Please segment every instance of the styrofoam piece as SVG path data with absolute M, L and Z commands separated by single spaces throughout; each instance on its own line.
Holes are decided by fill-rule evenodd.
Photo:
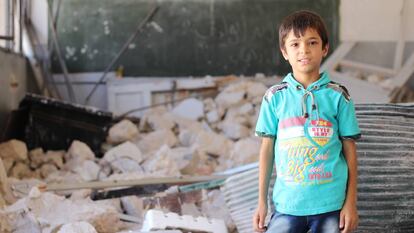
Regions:
M 146 232 L 154 230 L 173 229 L 179 229 L 196 231 L 200 231 L 214 233 L 228 233 L 226 226 L 224 221 L 219 219 L 211 219 L 204 217 L 195 217 L 187 215 L 183 215 L 181 216 L 175 213 L 164 213 L 161 211 L 151 209 L 146 213 L 145 218 L 142 229 L 143 232 Z

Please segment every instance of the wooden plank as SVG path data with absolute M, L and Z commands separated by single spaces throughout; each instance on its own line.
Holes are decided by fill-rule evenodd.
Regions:
M 178 177 L 172 177 L 150 178 L 143 179 L 125 180 L 102 181 L 75 183 L 71 184 L 65 183 L 46 184 L 46 187 L 41 187 L 48 191 L 61 191 L 65 190 L 88 189 L 99 189 L 119 187 L 138 186 L 142 185 L 157 184 L 180 184 L 201 182 L 208 181 L 224 179 L 229 176 L 217 175 L 211 176 L 200 176 Z
M 414 72 L 414 51 L 409 57 L 402 68 L 401 69 L 398 73 L 393 79 L 392 85 L 393 84 L 395 88 L 398 87 L 400 87 L 406 84 Z
M 400 16 L 399 33 L 396 49 L 396 51 L 394 61 L 394 70 L 397 71 L 402 68 L 404 50 L 405 44 L 405 28 L 406 24 L 407 12 L 406 8 L 407 8 L 406 0 L 403 0 L 400 12 Z
M 396 74 L 394 70 L 392 69 L 382 67 L 374 65 L 357 62 L 349 60 L 341 60 L 339 63 L 340 66 L 348 67 L 350 68 L 362 70 L 369 72 L 371 72 L 385 76 L 393 76 Z
M 330 72 L 335 70 L 340 60 L 344 58 L 351 50 L 354 46 L 355 46 L 356 42 L 342 42 L 338 48 L 328 57 L 322 65 L 320 70 L 322 71 L 326 71 Z

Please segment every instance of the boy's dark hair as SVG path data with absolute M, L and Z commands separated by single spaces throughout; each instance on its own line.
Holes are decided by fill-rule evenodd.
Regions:
M 279 28 L 279 45 L 280 49 L 285 49 L 284 43 L 287 36 L 292 29 L 295 36 L 299 37 L 305 34 L 305 31 L 309 28 L 316 30 L 322 40 L 322 48 L 329 44 L 327 30 L 324 22 L 322 18 L 317 14 L 311 11 L 301 10 L 302 11 L 297 11 L 291 14 L 284 18 Z

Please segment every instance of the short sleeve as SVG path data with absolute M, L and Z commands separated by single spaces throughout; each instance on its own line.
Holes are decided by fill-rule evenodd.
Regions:
M 271 137 L 276 138 L 277 133 L 278 119 L 274 105 L 272 102 L 274 98 L 267 98 L 265 94 L 265 97 L 263 97 L 257 122 L 255 132 L 257 136 L 264 137 Z
M 341 96 L 339 104 L 338 115 L 339 132 L 339 136 L 343 139 L 349 139 L 358 140 L 361 136 L 361 132 L 359 128 L 357 120 L 355 111 L 355 107 L 352 99 L 348 100 L 346 100 L 344 96 Z

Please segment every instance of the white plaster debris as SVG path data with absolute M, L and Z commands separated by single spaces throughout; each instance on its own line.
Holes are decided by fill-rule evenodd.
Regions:
M 90 223 L 98 232 L 106 232 L 113 233 L 118 231 L 120 227 L 120 221 L 116 209 L 112 207 L 101 203 L 97 203 L 87 199 L 76 201 L 72 201 L 64 197 L 49 193 L 42 193 L 39 195 L 40 191 L 32 190 L 29 192 L 33 195 L 21 199 L 12 205 L 5 208 L 5 211 L 8 216 L 15 214 L 19 215 L 20 219 L 14 220 L 13 226 L 17 227 L 18 232 L 24 232 L 20 229 L 28 230 L 26 226 L 18 222 L 32 223 L 31 229 L 38 229 L 42 228 L 42 231 L 24 231 L 27 232 L 52 232 L 56 229 L 65 224 L 83 221 Z
M 204 106 L 203 102 L 194 98 L 190 98 L 183 101 L 176 106 L 172 111 L 173 114 L 189 119 L 193 120 L 197 120 L 201 118 L 204 114 Z
M 164 130 L 157 130 L 143 136 L 143 138 L 138 142 L 138 146 L 142 151 L 145 154 L 156 151 L 163 145 L 165 144 L 171 147 L 175 146 L 178 142 L 178 140 L 174 133 L 170 130 Z
M 143 159 L 141 151 L 136 145 L 128 141 L 122 144 L 115 147 L 106 152 L 102 160 L 110 164 L 111 167 L 117 172 L 130 172 L 142 169 L 140 168 L 140 163 Z
M 6 142 L 1 143 L 0 146 L 0 156 L 3 160 L 7 159 L 11 159 L 14 161 L 26 161 L 28 157 L 28 151 L 25 143 L 21 141 L 13 139 Z
M 25 144 L 17 139 L 0 144 L 0 157 L 11 180 L 18 179 L 31 184 L 58 183 L 75 183 L 91 181 L 131 180 L 160 177 L 178 177 L 182 175 L 207 175 L 257 161 L 261 141 L 253 136 L 262 98 L 267 88 L 263 83 L 243 79 L 227 86 L 214 98 L 199 100 L 193 98 L 185 100 L 172 109 L 162 106 L 147 110 L 137 126 L 129 120 L 123 120 L 114 125 L 108 132 L 103 158 L 97 158 L 89 146 L 78 140 L 73 141 L 68 151 L 44 151 L 39 147 L 28 152 Z M 59 195 L 68 195 L 70 199 L 50 193 L 43 193 L 36 189 L 18 194 L 23 198 L 12 205 L 1 208 L 6 202 L 0 198 L 0 232 L 35 232 L 119 232 L 119 213 L 133 216 L 139 221 L 143 221 L 148 208 L 143 199 L 136 196 L 129 196 L 107 201 L 90 201 L 91 189 L 58 192 Z M 208 192 L 204 190 L 202 200 L 181 203 L 181 214 L 186 214 L 194 217 L 205 216 L 224 220 L 231 233 L 234 227 L 219 190 Z M 159 230 L 154 232 L 182 232 L 179 230 Z M 138 227 L 142 222 L 129 232 L 141 232 Z M 163 207 L 165 211 L 170 211 L 167 207 Z
M 122 143 L 126 141 L 131 140 L 136 137 L 137 137 L 139 133 L 138 128 L 135 124 L 130 121 L 126 119 L 124 119 L 116 124 L 110 128 L 108 135 L 107 142 L 115 144 Z
M 76 160 L 77 162 L 81 162 L 87 160 L 93 160 L 95 159 L 95 155 L 92 151 L 88 145 L 80 141 L 76 140 L 74 140 L 71 145 L 68 151 L 65 156 L 66 161 L 71 160 Z
M 87 222 L 82 221 L 78 222 L 65 224 L 61 227 L 57 233 L 97 233 L 96 229 L 89 223 Z

